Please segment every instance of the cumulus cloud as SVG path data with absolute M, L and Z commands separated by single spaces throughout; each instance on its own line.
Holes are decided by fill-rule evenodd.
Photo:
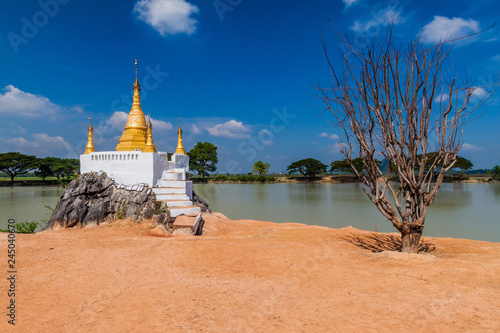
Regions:
M 325 138 L 327 137 L 333 140 L 337 140 L 341 138 L 336 134 L 331 134 L 324 132 L 318 135 L 320 136 L 318 137 Z
M 487 94 L 487 92 L 484 88 L 480 87 L 474 87 L 472 92 L 472 96 L 473 96 L 481 98 L 486 96 Z
M 114 129 L 122 132 L 126 124 L 128 117 L 128 113 L 121 111 L 115 111 L 108 120 L 105 121 L 106 124 L 110 126 Z
M 4 146 L 10 151 L 16 151 L 27 154 L 35 155 L 39 157 L 51 155 L 52 156 L 69 156 L 74 157 L 77 155 L 71 144 L 64 140 L 64 138 L 60 136 L 51 137 L 46 133 L 35 133 L 31 135 L 31 140 L 24 137 L 4 138 L 0 138 Z
M 184 0 L 139 0 L 134 7 L 134 13 L 136 13 L 139 19 L 149 24 L 163 36 L 168 35 L 173 35 L 181 33 L 192 34 L 196 31 L 197 20 L 190 16 L 199 12 L 199 8 L 196 6 Z
M 196 135 L 201 134 L 202 130 L 194 124 L 192 124 L 189 129 L 190 129 L 191 134 Z
M 463 143 L 461 148 L 460 151 L 463 152 L 479 151 L 483 151 L 485 149 L 483 148 L 472 144 L 464 143 Z
M 446 93 L 443 93 L 443 94 L 436 95 L 434 98 L 434 102 L 439 103 L 448 101 L 449 97 L 450 96 Z
M 433 44 L 441 42 L 445 40 L 462 37 L 480 31 L 479 22 L 472 19 L 466 20 L 462 18 L 455 17 L 451 19 L 447 17 L 439 16 L 434 16 L 433 20 L 422 28 L 421 34 L 424 40 L 424 42 Z M 473 39 L 469 38 L 461 41 L 461 44 L 473 42 Z
M 359 0 L 342 0 L 343 4 L 344 2 L 345 8 L 347 8 L 359 2 Z
M 379 25 L 383 25 L 392 24 L 396 25 L 402 22 L 404 20 L 401 16 L 399 11 L 395 11 L 392 9 L 385 9 L 378 12 L 374 19 L 370 20 L 366 22 L 355 21 L 351 29 L 356 32 L 360 32 L 360 33 L 368 31 L 371 29 L 377 29 Z
M 153 128 L 153 129 L 162 130 L 171 130 L 174 128 L 172 124 L 173 123 L 163 121 L 161 120 L 156 120 L 152 118 L 151 117 L 151 121 Z
M 6 92 L 4 94 L 0 93 L 0 114 L 9 115 L 14 115 L 22 117 L 33 117 L 52 116 L 61 111 L 62 109 L 47 98 L 39 95 L 35 95 L 21 90 L 11 85 L 9 85 L 2 89 Z
M 251 128 L 247 125 L 243 125 L 243 123 L 235 120 L 231 120 L 224 123 L 216 125 L 207 129 L 210 135 L 220 137 L 224 137 L 234 139 L 242 139 L 250 137 Z

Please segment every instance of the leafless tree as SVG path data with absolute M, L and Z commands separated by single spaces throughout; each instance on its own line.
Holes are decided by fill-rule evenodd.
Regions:
M 427 48 L 420 38 L 404 44 L 395 44 L 390 25 L 381 40 L 365 38 L 363 48 L 359 51 L 349 43 L 348 39 L 338 34 L 347 47 L 341 54 L 342 72 L 337 71 L 328 54 L 326 44 L 322 41 L 323 48 L 330 67 L 332 82 L 328 88 L 315 86 L 327 112 L 333 114 L 335 124 L 343 130 L 343 137 L 340 149 L 360 180 L 366 187 L 364 191 L 373 203 L 402 235 L 402 252 L 417 253 L 428 208 L 433 202 L 446 172 L 453 167 L 461 146 L 462 126 L 471 119 L 471 113 L 486 101 L 495 88 L 474 87 L 469 79 L 459 86 L 450 61 L 451 44 L 443 42 Z M 389 161 L 389 167 L 383 172 L 375 161 L 381 155 Z M 363 170 L 357 170 L 351 161 L 358 156 L 363 160 Z M 426 168 L 426 163 L 430 157 L 429 151 L 434 159 L 431 168 Z M 437 179 L 433 177 L 433 171 L 437 171 Z M 391 177 L 396 178 L 396 182 L 389 182 Z M 481 97 L 472 103 L 477 96 Z

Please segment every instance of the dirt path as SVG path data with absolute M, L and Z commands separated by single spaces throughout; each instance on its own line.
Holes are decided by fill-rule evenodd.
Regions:
M 477 241 L 424 237 L 428 254 L 411 255 L 394 252 L 372 253 L 372 249 L 394 249 L 396 235 L 360 231 L 352 228 L 338 229 L 300 225 L 241 220 L 233 221 L 215 213 L 205 216 L 205 234 L 199 237 L 183 236 L 165 237 L 158 228 L 151 229 L 151 223 L 132 224 L 126 221 L 93 228 L 44 232 L 33 235 L 17 235 L 16 326 L 7 325 L 7 315 L 1 315 L 0 332 L 315 332 L 500 332 L 500 244 Z M 0 307 L 6 313 L 8 281 L 4 277 L 0 281 Z M 3 250 L 4 257 L 0 262 L 2 277 L 7 271 L 7 253 Z M 0 248 L 7 249 L 7 234 L 0 234 Z

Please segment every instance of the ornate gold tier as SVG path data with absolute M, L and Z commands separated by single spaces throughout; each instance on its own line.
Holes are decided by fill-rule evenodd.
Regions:
M 147 127 L 145 117 L 141 107 L 140 98 L 140 87 L 137 76 L 137 59 L 136 62 L 136 78 L 133 87 L 134 91 L 132 108 L 128 116 L 127 125 L 126 123 L 125 129 L 119 141 L 119 143 L 116 147 L 116 151 L 134 151 L 138 149 L 143 150 L 146 144 L 147 134 Z

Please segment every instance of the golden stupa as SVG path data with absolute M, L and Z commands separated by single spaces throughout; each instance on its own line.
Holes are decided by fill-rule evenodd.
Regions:
M 175 153 L 178 154 L 182 154 L 186 155 L 186 154 L 185 150 L 183 146 L 182 135 L 183 133 L 181 128 L 180 119 L 179 120 L 179 127 L 177 132 L 178 136 L 178 142 L 177 147 Z
M 151 152 L 156 153 L 157 151 L 156 147 L 154 144 L 152 136 L 152 127 L 151 120 L 149 114 L 148 115 L 149 119 L 148 121 L 147 130 L 147 134 L 145 146 L 143 150 L 143 152 L 147 153 Z
M 140 98 L 140 90 L 141 90 L 137 75 L 138 71 L 138 63 L 136 58 L 135 62 L 136 68 L 136 76 L 133 88 L 134 92 L 133 97 L 133 104 L 123 133 L 116 148 L 116 151 L 131 151 L 142 150 L 145 148 L 146 144 L 148 128 L 145 117 L 141 107 Z
M 94 130 L 92 126 L 92 117 L 90 117 L 90 124 L 88 130 L 88 140 L 84 154 L 88 154 L 92 152 L 95 152 L 95 149 L 93 141 L 93 134 Z

